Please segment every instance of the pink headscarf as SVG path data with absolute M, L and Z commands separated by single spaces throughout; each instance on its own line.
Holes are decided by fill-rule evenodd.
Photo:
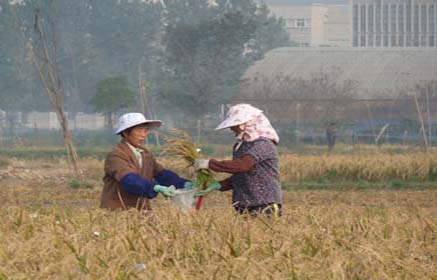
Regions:
M 243 132 L 237 137 L 241 140 L 246 142 L 250 142 L 262 137 L 268 138 L 278 145 L 279 141 L 279 137 L 267 118 L 260 109 L 254 107 L 249 104 L 239 104 L 230 108 L 227 114 L 226 118 L 215 130 L 221 129 L 228 128 L 239 125 Z

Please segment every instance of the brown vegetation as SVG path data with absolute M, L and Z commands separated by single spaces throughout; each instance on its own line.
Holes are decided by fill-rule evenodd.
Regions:
M 171 201 L 160 197 L 153 202 L 154 213 L 146 216 L 135 211 L 123 212 L 108 212 L 97 208 L 100 191 L 103 161 L 88 158 L 81 163 L 90 184 L 94 185 L 93 189 L 69 189 L 69 173 L 66 161 L 28 161 L 10 160 L 8 167 L 15 174 L 26 172 L 27 177 L 11 176 L 2 178 L 0 198 L 0 279 L 231 279 L 433 279 L 437 274 L 436 262 L 437 258 L 437 190 L 411 191 L 367 190 L 342 192 L 334 191 L 308 191 L 284 192 L 284 216 L 277 220 L 247 220 L 232 214 L 229 193 L 219 193 L 208 196 L 201 211 L 184 214 L 173 208 Z M 174 169 L 184 168 L 184 163 L 162 159 Z M 394 161 L 420 162 L 420 158 L 409 160 L 401 156 Z M 309 159 L 296 156 L 291 160 L 303 162 Z M 377 164 L 384 163 L 380 160 L 368 163 L 367 167 Z M 331 163 L 330 158 L 324 157 L 322 162 Z M 282 157 L 286 167 L 291 162 Z M 332 162 L 339 160 L 338 156 L 332 156 Z M 360 158 L 346 162 L 351 165 Z M 283 177 L 290 176 L 283 169 Z M 304 165 L 295 165 L 298 170 Z
M 349 155 L 308 155 L 302 156 L 285 155 L 281 157 L 281 170 L 282 180 L 286 182 L 298 182 L 304 180 L 313 180 L 326 175 L 329 173 L 332 179 L 339 181 L 362 181 L 379 182 L 397 179 L 398 180 L 426 181 L 437 178 L 437 155 L 434 151 L 433 153 L 398 154 L 392 155 L 387 154 Z

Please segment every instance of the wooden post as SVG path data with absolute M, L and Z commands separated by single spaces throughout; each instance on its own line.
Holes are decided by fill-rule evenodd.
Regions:
M 299 132 L 300 126 L 300 108 L 301 104 L 298 102 L 296 106 L 296 136 L 297 144 L 301 143 L 300 142 L 300 130 Z
M 416 106 L 417 111 L 419 118 L 421 126 L 421 130 L 423 135 L 423 138 L 425 146 L 425 149 L 427 152 L 428 148 L 428 139 L 426 134 L 424 122 L 420 108 L 418 100 L 418 99 L 416 91 L 414 94 L 414 98 Z
M 39 146 L 40 144 L 40 139 L 39 130 L 36 122 L 34 122 L 34 146 Z
M 202 124 L 200 119 L 198 119 L 197 122 L 197 129 L 196 127 L 197 133 L 196 141 L 197 145 L 201 146 L 200 145 L 201 139 L 201 128 Z
M 428 144 L 430 148 L 432 145 L 432 124 L 430 107 L 429 96 L 429 91 L 430 85 L 427 85 L 426 90 L 426 107 L 427 113 L 428 131 Z
M 368 103 L 366 103 L 367 110 L 369 119 L 371 125 L 372 135 L 374 139 L 374 143 L 376 143 L 376 135 L 375 128 L 373 120 L 372 111 L 371 113 L 370 107 Z
M 407 145 L 406 144 L 407 139 L 408 135 L 408 131 L 406 130 L 405 129 L 403 136 L 403 146 Z

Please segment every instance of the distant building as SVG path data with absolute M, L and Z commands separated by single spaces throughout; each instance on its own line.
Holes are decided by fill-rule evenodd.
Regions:
M 290 38 L 297 46 L 304 47 L 333 46 L 331 47 L 347 47 L 351 46 L 350 8 L 349 5 L 314 4 L 305 6 L 287 5 L 278 5 L 272 4 L 268 7 L 276 16 L 284 19 L 286 28 Z
M 437 0 L 350 0 L 349 4 L 313 4 L 297 6 L 280 2 L 279 4 L 273 3 L 268 4 L 271 11 L 276 15 L 283 18 L 291 41 L 302 47 L 384 47 L 388 48 L 395 47 L 437 47 Z
M 285 26 L 290 39 L 292 41 L 299 46 L 303 47 L 307 47 L 311 45 L 311 6 L 280 5 L 272 5 L 268 8 L 278 17 L 283 18 L 285 22 Z
M 350 47 L 351 45 L 350 5 L 338 5 L 316 4 L 312 4 L 311 24 L 312 28 L 311 37 L 311 46 L 316 47 Z
M 353 25 L 352 42 L 353 47 L 435 47 L 437 34 L 436 17 L 436 0 L 351 0 L 352 10 L 352 21 Z
M 0 110 L 0 129 L 8 127 L 12 127 L 28 129 L 32 128 L 54 130 L 62 129 L 60 125 L 55 112 L 38 112 L 34 111 L 30 112 L 7 112 Z M 90 114 L 79 112 L 75 114 L 70 114 L 66 113 L 69 123 L 69 129 L 74 130 L 98 130 L 105 129 L 105 117 L 100 114 Z

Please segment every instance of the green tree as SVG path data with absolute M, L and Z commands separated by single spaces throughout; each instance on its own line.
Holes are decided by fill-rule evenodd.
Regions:
M 45 28 L 53 28 L 57 31 L 58 62 L 62 75 L 62 83 L 64 91 L 66 110 L 71 112 L 88 109 L 89 102 L 97 82 L 109 76 L 126 75 L 127 80 L 132 84 L 138 84 L 138 70 L 140 62 L 147 79 L 153 81 L 156 75 L 156 61 L 160 51 L 159 38 L 158 34 L 161 30 L 161 8 L 159 4 L 138 0 L 67 0 L 45 1 L 26 0 L 16 4 L 11 4 L 7 1 L 0 1 L 0 59 L 0 108 L 5 108 L 19 110 L 29 109 L 50 110 L 50 106 L 44 96 L 35 70 L 29 62 L 29 52 L 26 48 L 26 44 L 30 38 L 34 37 L 34 25 L 35 3 L 39 3 L 41 15 L 52 19 L 44 22 Z
M 71 96 L 77 98 L 78 106 L 89 104 L 96 82 L 108 77 L 124 75 L 130 84 L 138 84 L 138 69 L 140 63 L 148 79 L 153 79 L 152 74 L 155 70 L 153 62 L 159 51 L 156 34 L 161 30 L 160 6 L 149 1 L 135 0 L 57 0 L 58 10 L 62 11 L 59 17 L 59 27 L 65 35 L 61 39 L 64 52 L 63 70 L 67 75 L 68 82 L 63 83 L 71 87 L 70 92 L 78 94 Z
M 262 58 L 265 52 L 275 47 L 287 45 L 288 41 L 284 35 L 282 22 L 270 16 L 266 6 L 257 6 L 253 0 L 219 0 L 213 3 L 207 0 L 164 0 L 166 8 L 164 16 L 165 32 L 163 43 L 165 50 L 165 78 L 160 87 L 162 96 L 170 104 L 198 120 L 202 120 L 208 113 L 217 112 L 219 104 L 228 103 L 238 89 L 240 78 L 250 64 L 256 60 Z
M 0 81 L 0 108 L 9 111 L 20 109 L 32 110 L 38 107 L 49 107 L 41 91 L 41 87 L 37 77 L 34 73 L 34 68 L 29 62 L 28 48 L 26 50 L 28 27 L 23 21 L 24 18 L 32 19 L 32 10 L 30 7 L 17 4 L 13 4 L 6 1 L 0 1 L 0 43 Z
M 113 115 L 121 110 L 130 108 L 135 106 L 136 103 L 135 94 L 129 87 L 127 80 L 125 76 L 117 76 L 108 78 L 97 83 L 97 93 L 90 99 L 90 103 L 93 107 L 94 111 L 101 113 L 106 115 L 107 121 L 107 125 L 109 129 L 113 130 Z
M 279 47 L 290 46 L 289 36 L 285 28 L 285 21 L 281 18 L 277 18 L 273 15 L 271 15 L 270 11 L 264 3 L 263 5 L 259 6 L 256 13 L 255 12 L 256 21 L 258 24 L 254 36 L 246 45 L 247 56 L 252 58 L 253 62 L 257 60 L 262 59 L 265 53 L 270 50 Z

